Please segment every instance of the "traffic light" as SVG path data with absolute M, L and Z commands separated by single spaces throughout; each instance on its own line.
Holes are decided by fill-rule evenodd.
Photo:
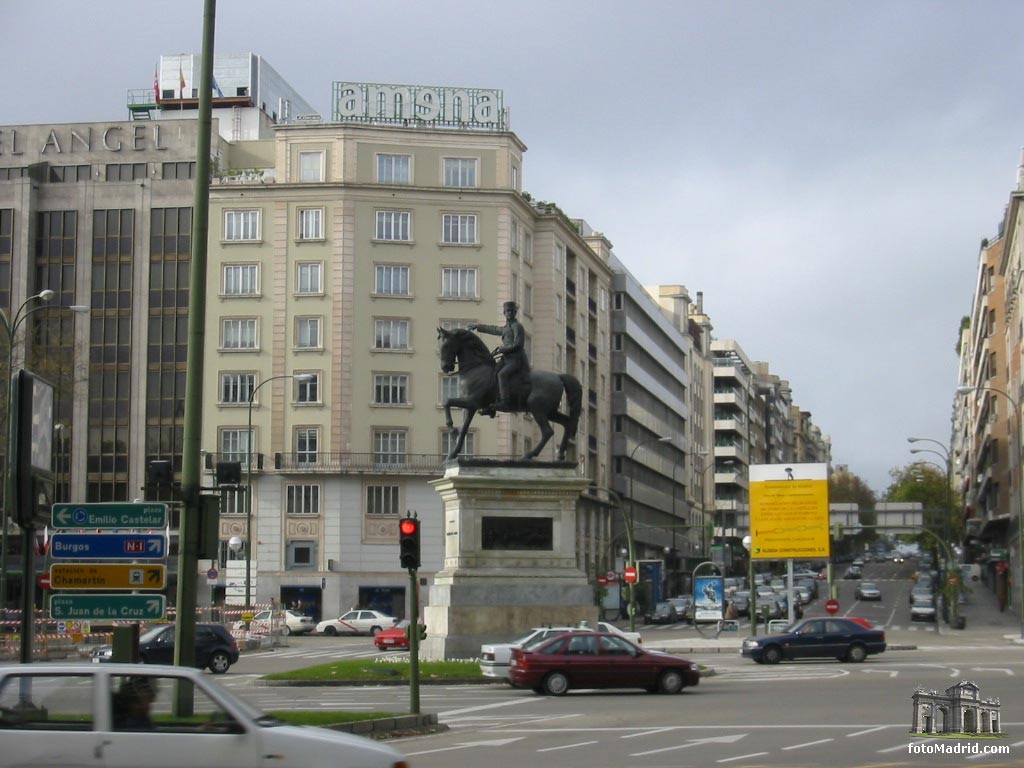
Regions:
M 416 518 L 408 517 L 400 520 L 399 526 L 400 562 L 401 567 L 412 570 L 420 568 L 420 521 Z

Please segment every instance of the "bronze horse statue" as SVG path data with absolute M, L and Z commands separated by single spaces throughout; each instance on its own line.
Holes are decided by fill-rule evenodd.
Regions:
M 467 432 L 475 414 L 493 405 L 497 392 L 496 363 L 492 354 L 483 341 L 474 332 L 464 329 L 446 330 L 438 327 L 438 334 L 442 372 L 449 374 L 458 370 L 459 397 L 447 398 L 443 403 L 447 427 L 454 430 L 451 407 L 464 409 L 464 419 L 456 441 L 448 456 L 449 460 L 455 458 L 462 450 Z M 554 433 L 550 421 L 563 425 L 563 436 L 557 451 L 558 460 L 564 460 L 569 442 L 576 434 L 582 406 L 582 385 L 574 375 L 532 369 L 528 374 L 529 386 L 525 400 L 520 396 L 514 412 L 531 413 L 541 432 L 541 440 L 535 447 L 520 458 L 527 460 L 537 458 Z M 570 410 L 567 415 L 558 411 L 564 393 Z

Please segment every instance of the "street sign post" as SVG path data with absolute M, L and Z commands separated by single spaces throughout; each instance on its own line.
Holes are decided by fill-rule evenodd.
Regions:
M 166 568 L 161 564 L 92 564 L 77 563 L 73 564 L 53 564 L 50 570 L 49 579 L 53 589 L 70 590 L 122 589 L 140 590 L 144 589 L 157 590 L 165 586 Z
M 50 610 L 52 619 L 95 620 L 157 620 L 165 618 L 166 598 L 162 595 L 107 594 L 53 595 L 50 600 Z
M 140 528 L 153 529 L 163 528 L 167 525 L 168 511 L 167 503 L 59 503 L 52 506 L 51 521 L 54 528 L 63 529 L 71 528 L 106 529 Z
M 53 559 L 99 559 L 103 560 L 114 559 L 156 560 L 165 558 L 167 549 L 166 536 L 162 534 L 123 534 L 101 533 L 97 534 L 69 533 L 54 534 L 51 541 L 50 554 Z

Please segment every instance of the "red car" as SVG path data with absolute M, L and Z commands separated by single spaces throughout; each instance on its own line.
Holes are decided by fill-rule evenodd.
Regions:
M 398 622 L 394 627 L 380 631 L 374 637 L 374 642 L 377 648 L 381 650 L 404 649 L 409 650 L 409 640 L 405 631 L 411 622 L 406 619 Z
M 594 632 L 578 632 L 558 637 L 530 649 L 513 648 L 509 676 L 513 686 L 551 695 L 563 695 L 571 688 L 642 688 L 652 692 L 677 693 L 687 686 L 696 686 L 699 682 L 700 672 L 691 661 L 663 652 L 645 650 L 614 634 Z

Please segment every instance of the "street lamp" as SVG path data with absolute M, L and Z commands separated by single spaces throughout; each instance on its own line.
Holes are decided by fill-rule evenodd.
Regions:
M 965 395 L 973 392 L 990 391 L 1001 395 L 1009 401 L 1014 411 L 1016 427 L 1016 444 L 1018 479 L 1017 487 L 1018 511 L 1017 517 L 1018 555 L 1018 572 L 1019 576 L 1016 585 L 1020 610 L 1020 636 L 1024 641 L 1024 486 L 1024 467 L 1021 454 L 1022 442 L 1024 435 L 1021 412 L 1017 400 L 1003 390 L 986 386 L 958 386 L 956 390 L 958 395 Z
M 633 529 L 635 506 L 633 491 L 633 480 L 635 473 L 633 466 L 634 457 L 638 449 L 646 445 L 657 442 L 671 442 L 673 438 L 669 436 L 659 436 L 659 437 L 640 442 L 632 449 L 629 455 L 630 469 L 629 486 L 630 508 L 629 516 L 624 519 L 626 529 L 629 561 L 627 565 L 636 568 L 635 547 Z M 635 631 L 637 606 L 636 599 L 636 582 L 629 582 L 629 605 L 628 610 L 630 631 Z M 639 581 L 639 573 L 637 569 L 637 578 Z
M 296 381 L 308 381 L 315 377 L 313 373 L 301 373 L 299 374 L 283 374 L 270 377 L 262 381 L 250 391 L 248 401 L 247 458 L 246 495 L 246 530 L 245 553 L 245 601 L 244 608 L 248 611 L 251 606 L 251 559 L 252 531 L 252 489 L 253 440 L 252 409 L 256 393 L 265 385 L 273 381 L 283 379 L 292 379 Z
M 88 306 L 78 305 L 50 307 L 44 304 L 29 307 L 33 301 L 49 302 L 57 295 L 52 289 L 43 289 L 38 293 L 28 297 L 19 307 L 11 318 L 0 308 L 0 323 L 8 344 L 8 355 L 7 366 L 8 388 L 6 413 L 7 453 L 7 464 L 4 472 L 3 511 L 0 520 L 2 527 L 0 534 L 0 612 L 6 611 L 7 601 L 7 558 L 9 521 L 13 499 L 11 488 L 12 473 L 10 463 L 14 447 L 14 420 L 11 413 L 14 390 L 13 378 L 14 360 L 14 350 L 18 329 L 31 313 L 44 309 L 64 309 L 78 313 L 89 312 Z

